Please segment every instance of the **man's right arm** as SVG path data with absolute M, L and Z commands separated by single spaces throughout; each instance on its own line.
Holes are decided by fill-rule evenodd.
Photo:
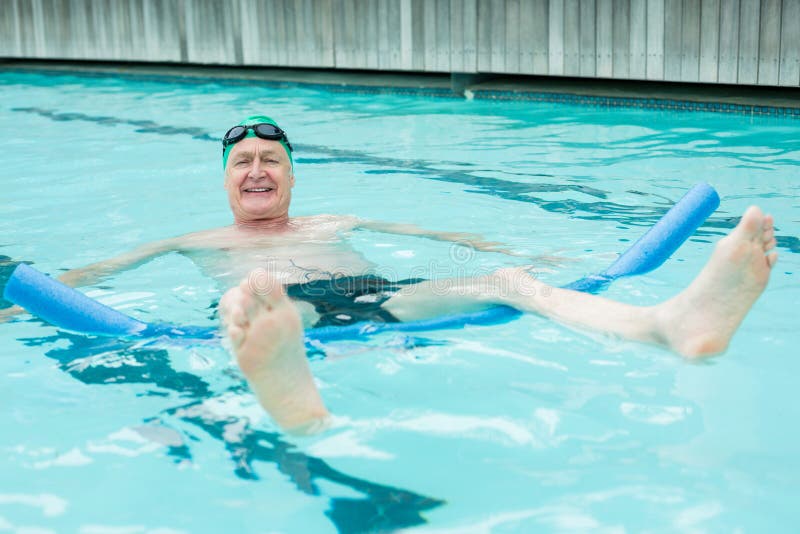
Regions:
M 143 245 L 131 251 L 110 259 L 67 271 L 59 277 L 60 281 L 72 287 L 76 287 L 96 284 L 109 276 L 139 267 L 150 260 L 167 253 L 180 250 L 180 239 L 169 239 Z
M 72 287 L 86 286 L 96 284 L 109 276 L 135 268 L 158 256 L 181 249 L 181 238 L 173 238 L 143 245 L 131 251 L 113 258 L 78 268 L 70 270 L 58 277 L 61 282 Z M 22 308 L 16 305 L 0 311 L 0 322 L 5 322 L 14 316 L 24 312 Z

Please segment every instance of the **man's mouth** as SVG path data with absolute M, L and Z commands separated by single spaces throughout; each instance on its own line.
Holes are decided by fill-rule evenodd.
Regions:
M 264 188 L 248 188 L 244 190 L 245 192 L 250 193 L 264 193 L 269 192 L 274 190 L 275 189 L 271 187 L 268 187 Z

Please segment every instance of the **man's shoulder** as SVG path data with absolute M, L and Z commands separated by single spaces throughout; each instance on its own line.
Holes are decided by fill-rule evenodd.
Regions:
M 199 249 L 212 247 L 214 248 L 225 242 L 225 240 L 230 238 L 235 232 L 235 228 L 231 226 L 215 228 L 197 231 L 182 235 L 171 239 L 176 249 L 185 250 Z

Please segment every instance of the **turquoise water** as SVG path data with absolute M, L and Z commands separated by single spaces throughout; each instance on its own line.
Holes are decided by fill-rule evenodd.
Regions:
M 800 266 L 800 125 L 797 121 L 720 115 L 335 93 L 301 88 L 278 89 L 2 72 L 0 76 L 0 128 L 4 134 L 0 255 L 5 263 L 25 260 L 52 274 L 122 253 L 145 242 L 231 223 L 222 183 L 219 138 L 231 124 L 250 112 L 267 112 L 281 122 L 297 151 L 293 215 L 333 213 L 410 223 L 437 230 L 476 232 L 521 254 L 566 257 L 539 274 L 556 285 L 601 270 L 696 181 L 711 181 L 722 197 L 721 207 L 691 240 L 655 273 L 617 282 L 605 295 L 627 302 L 649 305 L 669 297 L 689 282 L 746 206 L 755 202 L 775 215 L 781 258 L 768 288 L 723 357 L 692 365 L 660 349 L 569 329 L 532 315 L 498 326 L 431 333 L 412 343 L 392 335 L 331 345 L 311 363 L 324 397 L 341 424 L 327 434 L 304 440 L 283 435 L 259 410 L 227 353 L 218 347 L 148 347 L 63 332 L 27 317 L 0 327 L 0 530 L 50 532 L 350 532 L 409 529 L 432 532 L 629 531 L 712 531 L 793 532 L 800 493 L 800 404 L 796 399 L 798 270 Z M 84 290 L 96 298 L 145 320 L 213 325 L 210 307 L 224 291 L 181 255 L 169 255 Z M 472 254 L 417 238 L 362 232 L 351 235 L 352 245 L 390 277 L 470 275 L 525 261 L 499 254 Z

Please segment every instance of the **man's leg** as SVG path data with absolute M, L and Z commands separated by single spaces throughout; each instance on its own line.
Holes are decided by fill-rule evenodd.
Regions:
M 610 333 L 634 340 L 660 344 L 686 356 L 708 355 L 723 351 L 749 309 L 764 289 L 777 256 L 770 252 L 775 245 L 772 216 L 764 216 L 758 208 L 750 207 L 734 230 L 718 243 L 708 263 L 689 287 L 672 299 L 652 307 L 632 306 L 589 294 L 547 286 L 530 276 L 522 269 L 504 269 L 492 275 L 464 280 L 429 281 L 406 287 L 386 302 L 384 307 L 402 321 L 423 319 L 446 313 L 473 311 L 494 304 L 505 304 L 527 312 L 537 313 L 575 327 Z
M 777 255 L 770 252 L 775 246 L 772 218 L 764 215 L 756 208 L 749 208 L 735 229 L 718 243 L 708 263 L 689 287 L 668 301 L 652 307 L 637 307 L 582 293 L 550 287 L 514 269 L 503 270 L 495 275 L 450 286 L 426 284 L 409 287 L 385 303 L 387 308 L 400 319 L 415 319 L 414 311 L 438 314 L 442 305 L 451 313 L 494 304 L 507 304 L 579 327 L 607 332 L 636 340 L 657 343 L 691 357 L 723 351 L 737 327 L 764 288 Z M 282 427 L 310 433 L 323 426 L 328 414 L 314 383 L 305 355 L 300 316 L 280 285 L 259 283 L 257 293 L 245 279 L 239 286 L 228 291 L 220 303 L 220 311 L 239 364 L 262 405 Z M 514 293 L 506 294 L 502 291 L 509 279 L 520 285 Z
M 238 363 L 260 403 L 281 427 L 297 433 L 312 433 L 323 427 L 329 414 L 322 401 L 313 379 L 306 356 L 301 316 L 295 304 L 287 297 L 281 284 L 259 272 L 258 284 L 250 283 L 253 277 L 249 277 L 227 292 L 220 301 L 220 314 Z

